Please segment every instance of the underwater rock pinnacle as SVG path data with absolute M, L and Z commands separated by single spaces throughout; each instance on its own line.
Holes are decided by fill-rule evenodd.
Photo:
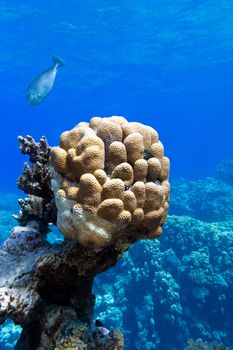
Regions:
M 95 298 L 92 292 L 93 281 L 95 276 L 115 265 L 132 243 L 145 238 L 151 239 L 160 236 L 166 217 L 169 198 L 169 160 L 163 155 L 163 147 L 155 130 L 138 123 L 128 123 L 124 117 L 114 117 L 108 118 L 92 118 L 90 123 L 80 123 L 72 130 L 62 134 L 59 147 L 50 148 L 43 137 L 38 144 L 29 136 L 19 139 L 20 151 L 29 155 L 32 166 L 27 165 L 18 181 L 18 186 L 30 196 L 19 202 L 22 210 L 16 218 L 20 225 L 13 228 L 9 237 L 0 250 L 0 325 L 9 317 L 24 329 L 14 349 L 21 350 L 58 350 L 63 349 L 124 350 L 123 336 L 120 331 L 94 326 L 92 321 Z M 55 223 L 65 236 L 63 244 L 51 244 L 45 239 L 51 223 Z

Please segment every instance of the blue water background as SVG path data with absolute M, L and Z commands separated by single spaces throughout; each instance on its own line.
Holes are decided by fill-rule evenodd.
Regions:
M 71 128 L 81 121 L 87 121 L 93 116 L 124 115 L 129 121 L 138 121 L 153 126 L 159 133 L 160 138 L 165 146 L 165 153 L 171 160 L 171 180 L 181 177 L 188 179 L 205 178 L 214 175 L 220 162 L 233 154 L 232 130 L 233 126 L 233 2 L 225 0 L 94 0 L 37 1 L 33 0 L 0 0 L 0 113 L 1 123 L 0 152 L 1 156 L 0 193 L 6 192 L 10 194 L 0 196 L 1 219 L 0 223 L 1 243 L 15 223 L 11 217 L 12 212 L 17 212 L 17 197 L 11 194 L 18 191 L 15 183 L 27 158 L 17 150 L 17 136 L 31 134 L 37 141 L 42 135 L 46 136 L 51 146 L 58 144 L 60 132 Z M 187 224 L 192 217 L 204 222 L 225 221 L 216 232 L 216 240 L 208 244 L 212 247 L 221 241 L 221 235 L 226 229 L 225 250 L 231 255 L 231 223 L 227 223 L 232 212 L 232 188 L 208 180 L 190 185 L 184 184 L 174 186 L 172 200 L 170 214 L 187 215 Z M 39 73 L 52 65 L 52 57 L 55 53 L 67 63 L 59 70 L 53 91 L 39 106 L 27 107 L 25 99 L 26 87 Z M 221 298 L 216 298 L 219 304 L 207 298 L 207 311 L 203 308 L 207 321 L 206 325 L 216 334 L 208 333 L 205 340 L 220 339 L 229 342 L 228 327 L 233 317 L 223 313 L 222 317 L 226 324 L 226 337 L 221 333 L 225 326 L 223 321 L 221 326 L 212 327 L 213 304 L 218 310 L 230 310 L 232 278 L 230 272 L 227 281 L 228 270 L 224 267 L 221 278 L 229 283 L 229 288 L 219 283 L 216 288 L 216 296 L 226 295 L 225 309 L 221 309 Z M 174 237 L 178 234 L 188 239 L 186 254 L 202 251 L 211 229 L 203 224 L 203 232 L 199 233 L 199 222 L 191 222 L 190 232 L 174 230 Z M 156 308 L 155 320 L 162 328 L 168 324 L 162 317 L 170 313 L 177 300 L 165 303 L 166 311 L 159 313 L 156 307 L 160 307 L 160 299 L 156 297 L 154 305 L 149 311 L 147 300 L 141 302 L 142 316 L 147 317 Z M 107 285 L 98 285 L 101 296 L 106 286 L 106 295 L 113 293 L 117 300 L 119 278 L 115 286 L 110 278 L 117 274 L 109 270 L 109 275 L 100 277 Z M 181 291 L 182 317 L 187 318 L 187 328 L 191 327 L 188 312 L 182 299 L 184 286 L 190 286 L 190 295 L 193 291 L 186 273 L 182 275 Z M 166 273 L 172 264 L 174 280 L 170 278 L 170 285 L 175 296 L 177 267 L 174 259 L 161 266 L 161 274 Z M 164 240 L 177 254 L 179 250 L 171 237 L 172 225 L 167 222 L 170 235 L 164 234 L 159 242 L 164 250 Z M 196 331 L 199 325 L 197 321 L 195 327 L 187 334 L 178 328 L 178 335 L 183 336 L 185 344 L 188 338 L 203 336 L 204 330 Z M 135 338 L 136 328 L 130 322 L 134 319 L 130 313 L 126 313 L 129 320 L 129 329 L 124 327 L 126 341 Z M 134 284 L 141 301 L 147 292 L 150 297 L 151 275 L 141 290 Z M 143 275 L 147 261 L 150 265 L 150 250 L 145 250 L 145 266 L 141 266 L 142 259 L 136 251 L 135 258 Z M 158 336 L 154 333 L 155 340 L 168 341 L 174 329 L 173 325 Z M 203 263 L 203 271 L 213 265 L 213 277 L 222 264 Z M 107 301 L 102 311 L 109 310 L 106 320 L 116 314 L 108 306 Z M 215 284 L 202 285 L 215 297 Z M 9 345 L 5 350 L 12 349 L 12 334 L 4 327 L 5 333 L 9 338 Z M 128 268 L 127 259 L 122 261 L 119 275 L 124 277 L 124 265 Z M 193 234 L 198 233 L 195 247 L 189 247 Z M 184 208 L 189 203 L 186 197 L 190 197 L 196 205 Z M 191 297 L 186 300 L 191 310 L 194 303 Z M 209 256 L 220 255 L 221 246 Z M 197 312 L 200 321 L 205 323 L 205 317 Z M 179 322 L 179 316 L 173 309 L 175 321 Z M 152 257 L 159 256 L 163 262 L 163 255 L 156 252 Z M 124 300 L 122 304 L 112 303 L 121 310 Z M 207 216 L 214 213 L 212 220 Z M 108 290 L 111 285 L 115 292 Z M 165 284 L 164 295 L 168 288 Z M 198 204 L 204 202 L 204 208 Z
M 60 1 L 0 1 L 0 87 L 1 135 L 0 142 L 1 158 L 0 191 L 16 191 L 15 181 L 26 158 L 21 156 L 17 150 L 17 135 L 30 134 L 37 139 L 45 134 L 51 145 L 56 145 L 61 132 L 73 127 L 80 121 L 86 121 L 92 116 L 123 115 L 130 120 L 143 122 L 156 128 L 166 148 L 166 153 L 171 159 L 172 168 L 171 173 L 172 177 L 199 178 L 213 173 L 221 160 L 233 154 L 232 130 L 233 90 L 233 3 L 229 1 L 171 0 L 125 0 L 115 1 L 111 0 L 83 1 L 72 0 Z M 28 107 L 25 102 L 25 90 L 29 82 L 39 73 L 51 65 L 53 54 L 59 55 L 67 64 L 60 69 L 54 89 L 45 101 L 38 106 Z

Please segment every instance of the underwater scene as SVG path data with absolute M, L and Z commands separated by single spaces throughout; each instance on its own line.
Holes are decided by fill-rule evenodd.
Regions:
M 0 60 L 1 115 L 0 230 L 0 350 L 233 350 L 233 77 L 233 3 L 228 0 L 68 0 L 64 1 L 0 0 L 1 51 Z

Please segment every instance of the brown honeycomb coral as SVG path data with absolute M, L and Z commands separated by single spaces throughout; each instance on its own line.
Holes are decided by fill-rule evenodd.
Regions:
M 58 214 L 57 225 L 64 235 L 72 239 L 78 240 L 82 245 L 99 249 L 118 240 L 128 243 L 132 243 L 139 239 L 152 238 L 158 237 L 162 231 L 161 227 L 164 223 L 166 218 L 170 193 L 169 176 L 169 159 L 164 156 L 164 149 L 156 131 L 152 128 L 139 123 L 128 122 L 124 117 L 113 116 L 108 118 L 93 117 L 89 123 L 80 123 L 71 130 L 62 133 L 60 139 L 60 145 L 51 149 L 50 161 L 52 178 L 52 187 L 55 197 Z

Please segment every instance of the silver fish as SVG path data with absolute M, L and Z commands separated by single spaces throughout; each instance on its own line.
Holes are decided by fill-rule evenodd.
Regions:
M 44 100 L 51 90 L 54 84 L 57 73 L 57 71 L 58 67 L 63 66 L 64 62 L 62 60 L 55 56 L 53 56 L 53 67 L 50 68 L 43 72 L 32 81 L 29 85 L 27 89 L 26 95 L 27 105 L 35 105 L 39 103 L 43 100 Z

